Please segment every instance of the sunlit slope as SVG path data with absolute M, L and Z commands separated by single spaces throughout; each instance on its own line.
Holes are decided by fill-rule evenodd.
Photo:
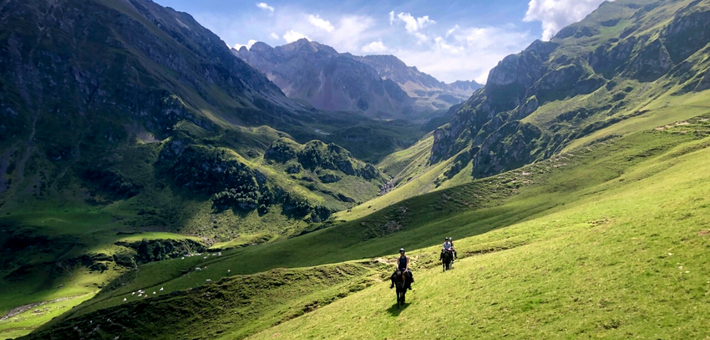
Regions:
M 693 315 L 702 315 L 710 278 L 701 275 L 708 270 L 707 202 L 710 155 L 709 120 L 701 117 L 663 129 L 647 131 L 607 140 L 522 169 L 447 190 L 416 197 L 363 218 L 295 238 L 227 252 L 222 256 L 196 257 L 146 264 L 141 270 L 114 283 L 97 296 L 50 325 L 67 331 L 60 338 L 72 337 L 66 323 L 76 325 L 102 314 L 101 308 L 131 308 L 137 302 L 130 292 L 140 289 L 148 292 L 157 291 L 159 297 L 235 274 L 247 274 L 279 267 L 298 267 L 391 254 L 401 246 L 412 250 L 418 281 L 405 319 L 397 320 L 390 315 L 394 294 L 382 286 L 372 287 L 303 318 L 297 318 L 263 334 L 304 337 L 367 334 L 369 338 L 397 336 L 400 322 L 415 331 L 413 338 L 431 338 L 422 332 L 438 330 L 446 315 L 466 315 L 447 328 L 458 338 L 471 331 L 471 321 L 479 335 L 491 337 L 503 336 L 501 324 L 511 325 L 508 333 L 522 338 L 537 337 L 547 331 L 564 337 L 577 332 L 612 332 L 625 326 L 635 335 L 644 330 L 643 320 L 653 320 L 660 315 L 667 319 L 661 324 L 676 328 L 679 320 L 688 320 L 689 329 L 703 330 Z M 460 255 L 470 258 L 457 263 L 454 272 L 438 274 L 437 249 L 443 236 L 454 236 Z M 458 305 L 450 313 L 441 311 L 442 300 L 456 298 Z M 188 332 L 193 338 L 211 338 L 199 328 Z M 200 291 L 176 294 L 191 300 Z M 120 336 L 126 339 L 129 334 L 114 332 L 104 336 Z M 570 319 L 570 308 L 582 316 Z M 248 334 L 234 328 L 233 334 Z M 36 335 L 47 334 L 47 326 Z M 454 279 L 449 284 L 441 275 Z M 683 310 L 673 310 L 679 306 L 690 306 Z M 242 322 L 237 315 L 232 322 Z
M 434 191 L 446 189 L 472 182 L 476 179 L 472 176 L 473 165 L 469 163 L 449 179 L 445 175 L 455 161 L 455 157 L 433 164 L 429 163 L 433 138 L 429 136 L 406 150 L 391 154 L 378 164 L 379 168 L 394 177 L 394 188 L 388 193 L 345 211 L 335 214 L 336 220 L 350 220 L 362 217 L 396 203 L 415 196 Z M 567 153 L 594 142 L 612 137 L 626 136 L 637 132 L 655 129 L 663 129 L 667 125 L 671 125 L 710 112 L 710 95 L 707 91 L 696 93 L 692 92 L 681 95 L 673 95 L 669 92 L 647 101 L 640 106 L 629 109 L 629 116 L 607 127 L 570 141 L 567 147 L 554 155 Z M 552 112 L 554 107 L 544 109 Z M 635 112 L 642 112 L 642 114 L 632 114 Z
M 709 196 L 710 139 L 679 145 L 661 155 L 647 155 L 649 159 L 611 180 L 574 192 L 564 193 L 564 204 L 543 214 L 534 215 L 501 229 L 457 241 L 457 249 L 467 257 L 457 262 L 453 271 L 442 273 L 439 266 L 417 272 L 417 284 L 408 297 L 409 304 L 400 313 L 394 308 L 395 296 L 383 283 L 306 315 L 269 329 L 251 337 L 255 339 L 354 338 L 372 339 L 393 338 L 423 339 L 468 338 L 578 338 L 705 339 L 710 333 L 707 318 L 710 312 L 710 237 Z M 481 245 L 505 243 L 510 246 L 486 251 Z M 425 251 L 435 255 L 436 246 Z

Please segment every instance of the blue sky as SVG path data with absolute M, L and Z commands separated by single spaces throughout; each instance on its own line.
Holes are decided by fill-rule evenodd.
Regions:
M 303 37 L 331 46 L 340 52 L 349 52 L 357 55 L 380 54 L 391 54 L 442 81 L 473 80 L 485 83 L 489 70 L 508 54 L 519 52 L 536 39 L 547 40 L 567 24 L 578 21 L 598 7 L 602 0 L 482 0 L 457 1 L 435 0 L 385 1 L 343 0 L 336 2 L 309 0 L 296 1 L 190 0 L 153 0 L 160 4 L 189 13 L 200 23 L 218 35 L 230 46 L 250 45 L 256 41 L 262 41 L 272 46 L 279 46 Z

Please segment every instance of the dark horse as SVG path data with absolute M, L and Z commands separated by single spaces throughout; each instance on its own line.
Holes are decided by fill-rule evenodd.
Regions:
M 397 305 L 398 309 L 405 304 L 405 295 L 407 291 L 407 277 L 403 271 L 397 270 L 391 279 L 396 288 L 397 300 Z
M 443 267 L 443 271 L 445 271 L 449 269 L 451 269 L 451 265 L 453 261 L 454 256 L 453 251 L 443 251 L 442 255 L 441 253 L 441 258 Z

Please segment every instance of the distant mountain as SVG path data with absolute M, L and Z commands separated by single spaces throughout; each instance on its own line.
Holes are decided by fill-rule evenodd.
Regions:
M 413 101 L 395 82 L 380 78 L 376 71 L 352 58 L 338 53 L 331 47 L 303 39 L 290 44 L 274 48 L 264 43 L 255 43 L 249 51 L 244 47 L 234 53 L 265 74 L 272 81 L 281 88 L 284 93 L 291 98 L 305 101 L 319 109 L 333 111 L 348 111 L 361 112 L 369 117 L 388 118 L 405 118 L 413 113 Z
M 414 66 L 410 67 L 396 57 L 391 55 L 373 55 L 354 58 L 374 68 L 382 78 L 394 80 L 408 95 L 416 100 L 416 105 L 419 111 L 426 111 L 445 110 L 454 105 L 462 102 L 468 99 L 474 91 L 483 86 L 473 81 L 458 81 L 451 84 L 446 84 L 425 73 L 421 72 Z
M 291 98 L 303 100 L 320 109 L 362 112 L 370 117 L 397 118 L 417 118 L 422 113 L 444 110 L 467 99 L 479 85 L 474 82 L 463 82 L 457 85 L 447 85 L 413 67 L 409 67 L 395 56 L 354 56 L 348 53 L 339 53 L 331 47 L 303 39 L 295 42 L 274 48 L 262 42 L 255 43 L 249 50 L 245 46 L 232 52 L 265 74 Z

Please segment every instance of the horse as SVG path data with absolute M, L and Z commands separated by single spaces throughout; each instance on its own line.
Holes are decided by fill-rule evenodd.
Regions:
M 397 305 L 398 311 L 405 303 L 405 295 L 407 291 L 407 278 L 404 272 L 398 269 L 392 277 L 392 281 L 396 288 L 397 300 Z
M 451 263 L 452 265 L 454 254 L 453 256 L 453 251 L 448 250 L 444 250 L 441 256 L 441 258 L 443 267 L 443 271 L 445 271 L 449 269 L 451 269 Z

